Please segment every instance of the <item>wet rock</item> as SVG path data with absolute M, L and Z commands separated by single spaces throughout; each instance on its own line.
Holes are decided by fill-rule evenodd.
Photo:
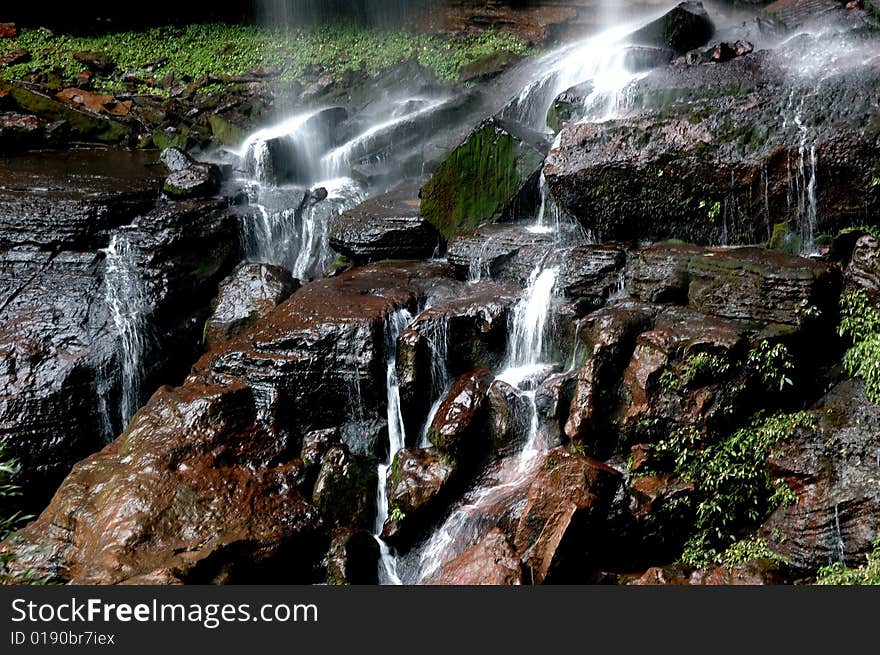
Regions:
M 105 75 L 114 71 L 117 66 L 106 53 L 94 51 L 80 51 L 72 54 L 74 59 L 88 67 L 93 72 Z
M 578 334 L 587 359 L 578 372 L 569 414 L 565 426 L 565 434 L 573 441 L 588 444 L 604 432 L 603 428 L 611 418 L 614 395 L 622 372 L 626 366 L 635 347 L 636 338 L 652 325 L 659 308 L 641 303 L 629 301 L 619 301 L 588 315 L 579 325 Z
M 491 435 L 494 451 L 500 456 L 514 455 L 520 451 L 529 435 L 532 412 L 530 401 L 521 391 L 501 380 L 495 380 L 489 388 L 488 401 L 489 430 Z
M 67 88 L 55 94 L 55 98 L 71 106 L 96 114 L 117 117 L 124 117 L 129 116 L 133 102 L 129 100 L 123 101 L 119 100 L 113 95 L 95 93 L 79 88 Z
M 875 303 L 880 303 L 880 240 L 870 234 L 859 237 L 853 249 L 851 258 L 845 272 L 845 279 L 847 286 L 854 288 L 860 288 L 865 290 Z
M 222 175 L 218 166 L 214 164 L 197 162 L 192 164 L 187 168 L 173 172 L 166 178 L 163 187 L 164 193 L 174 199 L 204 198 L 218 195 L 222 181 Z
M 840 283 L 838 274 L 824 263 L 756 248 L 744 248 L 716 250 L 684 245 L 665 244 L 637 250 L 630 258 L 627 273 L 626 288 L 631 295 L 644 301 L 684 304 L 704 313 L 729 319 L 763 321 L 792 325 L 800 325 L 802 309 L 810 305 L 828 317 L 833 314 Z
M 507 121 L 491 118 L 483 123 L 439 166 L 421 192 L 421 213 L 447 239 L 460 232 L 472 229 L 483 223 L 496 221 L 507 215 L 526 210 L 535 205 L 535 195 L 541 164 L 549 146 L 544 137 Z
M 333 249 L 355 261 L 376 261 L 384 259 L 428 259 L 442 250 L 443 240 L 432 224 L 419 215 L 418 188 L 405 187 L 399 190 L 371 199 L 333 219 L 330 231 L 330 244 Z
M 816 42 L 811 36 L 787 42 L 776 51 L 753 53 L 719 65 L 674 66 L 657 69 L 631 85 L 633 111 L 624 118 L 598 124 L 572 124 L 563 130 L 559 144 L 548 156 L 545 174 L 550 193 L 562 210 L 575 217 L 601 241 L 660 241 L 671 238 L 707 245 L 755 244 L 771 240 L 774 224 L 785 223 L 803 250 L 812 250 L 818 236 L 836 234 L 844 227 L 863 224 L 880 199 L 870 185 L 880 168 L 874 145 L 878 137 L 870 123 L 871 108 L 878 102 L 878 91 L 864 81 L 876 75 L 870 63 L 867 69 L 845 64 L 846 56 L 837 61 L 835 74 L 818 80 L 808 72 Z M 795 177 L 802 190 L 796 202 L 791 202 L 789 190 Z
M 303 436 L 301 454 L 301 458 L 307 469 L 319 469 L 324 458 L 331 448 L 341 443 L 339 430 L 335 428 L 317 430 L 310 432 Z
M 265 416 L 279 434 L 294 436 L 334 428 L 339 429 L 340 437 L 354 454 L 378 456 L 387 437 L 385 328 L 389 314 L 403 307 L 413 307 L 443 273 L 438 265 L 409 263 L 379 263 L 358 268 L 331 279 L 321 279 L 303 287 L 257 325 L 204 359 L 197 368 L 199 374 L 221 379 L 243 379 L 261 390 L 260 403 Z
M 680 4 L 661 17 L 633 33 L 627 38 L 634 43 L 644 45 L 669 48 L 680 53 L 683 53 L 703 45 L 711 38 L 715 30 L 714 26 L 701 2 L 688 1 Z
M 763 16 L 767 17 L 774 28 L 784 31 L 794 30 L 806 24 L 818 21 L 822 18 L 843 11 L 842 3 L 835 0 L 777 0 L 763 9 Z
M 587 81 L 567 89 L 556 98 L 548 111 L 546 124 L 554 133 L 558 133 L 566 122 L 580 120 L 585 115 L 587 98 L 593 93 L 595 87 L 592 81 Z
M 188 168 L 196 162 L 189 154 L 179 148 L 167 148 L 161 152 L 160 159 L 169 171 L 173 173 L 182 171 Z
M 556 373 L 547 378 L 537 389 L 535 399 L 536 409 L 539 419 L 550 443 L 557 444 L 563 441 L 564 426 L 569 417 L 569 413 L 577 381 L 577 370 L 560 373 Z
M 557 287 L 562 294 L 575 303 L 578 313 L 582 314 L 603 306 L 612 295 L 623 292 L 624 272 L 627 261 L 627 252 L 622 248 L 611 245 L 594 246 L 590 245 L 577 247 L 564 254 L 558 276 Z
M 624 57 L 624 65 L 626 69 L 634 73 L 644 72 L 655 68 L 669 64 L 675 56 L 675 51 L 667 47 L 643 46 L 631 46 L 626 49 Z
M 459 376 L 478 369 L 495 367 L 501 364 L 506 352 L 508 322 L 511 310 L 518 300 L 519 289 L 495 283 L 468 284 L 452 283 L 442 296 L 432 298 L 431 307 L 418 316 L 402 334 L 398 342 L 397 368 L 404 422 L 409 436 L 421 434 L 425 421 L 433 404 L 446 392 L 449 384 Z
M 740 40 L 735 42 L 720 42 L 705 50 L 697 50 L 690 52 L 684 57 L 672 63 L 675 65 L 695 65 L 714 62 L 715 63 L 724 63 L 748 54 L 754 51 L 754 45 L 747 41 Z
M 215 302 L 213 313 L 205 327 L 205 344 L 209 349 L 237 335 L 266 316 L 278 305 L 289 297 L 300 286 L 286 269 L 265 264 L 251 263 L 241 263 L 220 286 L 220 291 Z
M 453 461 L 443 457 L 433 449 L 416 449 L 406 448 L 396 454 L 387 480 L 387 491 L 389 514 L 383 533 L 385 538 L 407 538 L 420 533 L 442 514 L 444 508 L 443 501 L 448 499 L 450 488 L 456 469 Z
M 749 586 L 780 585 L 789 583 L 790 575 L 780 563 L 767 559 L 760 559 L 742 564 L 716 567 L 705 571 L 697 571 L 691 574 L 689 581 L 689 585 L 726 586 Z
M 862 383 L 849 380 L 832 389 L 814 410 L 816 429 L 802 428 L 794 439 L 784 442 L 770 460 L 770 471 L 774 479 L 781 479 L 798 497 L 797 504 L 777 509 L 759 531 L 773 552 L 783 557 L 795 571 L 811 574 L 821 567 L 834 562 L 842 562 L 850 566 L 861 565 L 872 551 L 880 523 L 880 491 L 876 482 L 880 468 L 880 444 L 877 439 L 880 428 L 880 409 L 866 398 Z
M 77 141 L 108 143 L 115 144 L 128 142 L 132 134 L 132 128 L 118 117 L 96 114 L 74 105 L 67 104 L 34 88 L 21 83 L 10 81 L 0 81 L 0 91 L 6 91 L 19 109 L 36 115 L 50 122 L 65 121 L 69 126 L 72 135 Z
M 36 521 L 0 546 L 9 557 L 12 575 L 86 584 L 116 584 L 135 579 L 174 580 L 191 584 L 208 583 L 312 582 L 312 567 L 326 552 L 327 542 L 319 513 L 301 494 L 301 463 L 280 458 L 282 445 L 258 425 L 253 393 L 241 384 L 218 387 L 192 385 L 183 389 L 161 389 L 118 441 L 76 466 L 44 513 Z
M 330 585 L 338 586 L 355 585 L 373 585 L 378 584 L 378 570 L 380 555 L 380 549 L 375 537 L 366 531 L 349 528 L 342 528 L 333 532 L 328 557 L 328 581 Z
M 18 36 L 18 27 L 16 23 L 6 22 L 4 23 L 0 23 L 0 38 L 14 38 Z
M 520 224 L 500 224 L 480 227 L 473 231 L 458 234 L 451 239 L 447 251 L 447 259 L 459 279 L 468 280 L 492 279 L 515 283 L 524 286 L 538 263 L 547 256 L 547 252 L 554 239 L 552 234 L 528 230 L 528 226 Z
M 443 455 L 456 458 L 478 451 L 481 443 L 486 441 L 484 427 L 485 415 L 484 410 L 489 388 L 495 377 L 486 369 L 464 375 L 454 383 L 440 405 L 436 415 L 427 433 L 428 439 Z
M 46 122 L 35 116 L 15 113 L 1 113 L 0 118 L 0 149 L 4 152 L 11 152 L 39 147 L 44 141 Z
M 121 430 L 124 387 L 137 407 L 145 398 L 142 394 L 167 380 L 184 374 L 200 349 L 202 326 L 217 284 L 230 269 L 239 249 L 237 220 L 222 203 L 180 204 L 149 211 L 154 197 L 152 173 L 140 155 L 103 151 L 75 156 L 77 169 L 84 173 L 78 189 L 66 185 L 70 153 L 21 155 L 6 169 L 15 185 L 0 196 L 0 214 L 10 222 L 0 225 L 5 250 L 0 260 L 0 286 L 4 298 L 0 377 L 0 439 L 24 466 L 18 481 L 24 485 L 28 508 L 40 509 L 74 463 L 95 452 Z M 144 320 L 130 325 L 138 341 L 123 344 L 111 303 L 119 302 L 118 311 Z M 134 362 L 134 380 L 123 371 L 127 361 Z M 131 220 L 140 215 L 138 228 L 118 226 Z M 27 191 L 31 185 L 51 191 Z
M 375 492 L 377 481 L 376 469 L 366 459 L 354 457 L 344 445 L 337 445 L 330 448 L 323 458 L 321 468 L 313 492 L 313 501 L 328 524 L 341 526 L 352 525 L 364 528 L 369 527 L 375 512 Z
M 482 585 L 507 586 L 520 585 L 522 581 L 522 566 L 516 553 L 501 530 L 494 528 L 475 546 L 458 557 L 444 565 L 442 572 L 430 580 L 428 584 L 441 585 L 469 586 Z
M 517 63 L 521 58 L 517 55 L 508 51 L 498 51 L 469 64 L 462 66 L 459 71 L 459 83 L 476 82 L 486 82 L 496 77 Z
M 553 573 L 564 571 L 575 579 L 588 567 L 590 549 L 602 539 L 599 534 L 591 534 L 591 526 L 602 519 L 620 482 L 620 473 L 600 463 L 564 449 L 554 449 L 547 454 L 535 481 L 529 489 L 527 501 L 516 531 L 514 545 L 532 582 L 543 585 Z

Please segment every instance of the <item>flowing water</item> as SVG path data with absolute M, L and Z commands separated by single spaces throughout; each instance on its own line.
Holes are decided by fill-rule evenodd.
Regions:
M 349 116 L 334 134 L 321 127 L 326 108 L 303 112 L 251 135 L 237 152 L 249 171 L 251 197 L 259 212 L 245 229 L 248 258 L 284 265 L 301 278 L 318 276 L 333 256 L 327 245 L 328 224 L 333 215 L 385 190 L 381 184 L 365 182 L 359 168 L 399 165 L 395 182 L 401 178 L 403 153 L 423 158 L 428 140 L 444 129 L 437 119 L 451 106 L 449 96 L 382 93 L 381 99 L 355 116 Z M 549 361 L 548 326 L 552 320 L 559 266 L 554 263 L 559 252 L 584 239 L 581 232 L 571 227 L 553 204 L 542 176 L 540 207 L 525 230 L 552 235 L 546 253 L 533 271 L 510 319 L 507 353 L 496 379 L 515 387 L 528 414 L 518 452 L 497 462 L 425 542 L 408 552 L 395 553 L 379 538 L 388 516 L 387 475 L 397 453 L 407 445 L 396 369 L 398 336 L 414 321 L 405 309 L 392 314 L 385 327 L 388 455 L 378 466 L 377 513 L 374 530 L 382 554 L 378 577 L 383 584 L 428 582 L 451 559 L 479 541 L 497 519 L 495 508 L 506 507 L 526 492 L 543 453 L 549 448 L 541 433 L 535 399 L 538 387 L 559 363 Z M 618 114 L 626 86 L 639 75 L 630 70 L 625 37 L 639 24 L 620 24 L 603 33 L 545 55 L 527 68 L 529 79 L 507 96 L 502 115 L 536 130 L 546 131 L 546 113 L 559 93 L 577 84 L 588 83 L 582 109 L 584 118 L 600 121 Z M 448 326 L 444 317 L 425 332 L 430 345 L 433 408 L 426 417 L 419 445 L 426 448 L 427 430 L 448 388 Z M 472 284 L 491 277 L 490 267 L 479 260 L 470 274 Z M 294 2 L 288 6 L 317 18 L 324 11 L 314 3 Z M 394 3 L 374 3 L 380 13 Z M 279 149 L 289 155 L 287 161 L 277 162 Z M 316 191 L 326 189 L 326 200 Z
M 104 274 L 105 298 L 112 320 L 117 342 L 117 363 L 119 374 L 120 394 L 118 418 L 122 426 L 126 426 L 140 406 L 144 369 L 143 364 L 148 344 L 148 332 L 150 307 L 146 297 L 143 279 L 139 272 L 136 257 L 137 252 L 128 235 L 122 231 L 113 235 L 107 248 L 103 250 L 105 257 L 105 270 Z

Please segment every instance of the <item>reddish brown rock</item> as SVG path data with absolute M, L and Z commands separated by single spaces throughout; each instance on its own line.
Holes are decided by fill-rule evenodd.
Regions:
M 598 535 L 590 535 L 591 522 L 602 519 L 620 482 L 620 473 L 601 463 L 559 447 L 545 457 L 542 469 L 529 490 L 526 506 L 519 520 L 513 545 L 519 553 L 532 581 L 537 584 L 544 583 L 555 568 L 569 568 L 575 571 L 582 570 L 587 564 L 590 539 L 599 539 Z
M 18 28 L 16 24 L 7 22 L 8 23 L 0 23 L 0 38 L 14 38 L 18 36 Z
M 442 572 L 428 582 L 429 584 L 440 585 L 469 586 L 485 585 L 506 586 L 520 585 L 522 581 L 522 566 L 518 556 L 502 531 L 495 528 L 478 544 L 444 566 Z
M 483 410 L 485 405 L 489 388 L 495 378 L 490 371 L 483 369 L 463 376 L 454 383 L 440 406 L 428 432 L 428 439 L 443 454 L 456 457 L 468 452 L 473 452 L 480 442 L 488 441 L 488 433 L 483 422 L 485 418 Z
M 759 532 L 772 551 L 781 556 L 797 571 L 809 574 L 830 563 L 842 562 L 850 566 L 863 564 L 880 532 L 880 442 L 880 408 L 866 398 L 861 383 L 849 381 L 836 386 L 815 409 L 816 429 L 802 428 L 794 438 L 782 444 L 769 461 L 772 476 L 783 481 L 798 497 L 798 503 L 776 509 Z
M 31 60 L 31 55 L 26 49 L 17 49 L 0 56 L 0 68 L 8 66 L 13 66 L 21 63 L 25 63 Z
M 403 449 L 396 454 L 387 481 L 388 506 L 390 515 L 385 527 L 384 536 L 392 537 L 424 527 L 444 509 L 440 503 L 455 472 L 453 461 L 442 458 L 432 449 Z
M 128 116 L 131 110 L 132 101 L 119 101 L 112 95 L 94 93 L 80 88 L 67 88 L 56 94 L 55 98 L 69 105 L 97 114 L 101 114 L 116 117 Z
M 279 443 L 258 426 L 253 392 L 241 384 L 220 387 L 191 384 L 183 389 L 161 389 L 118 440 L 74 468 L 45 512 L 35 522 L 2 544 L 2 551 L 10 555 L 13 574 L 86 584 L 114 584 L 137 578 L 158 576 L 162 583 L 172 578 L 189 583 L 257 581 L 264 579 L 309 582 L 312 564 L 322 553 L 322 525 L 319 513 L 300 493 L 302 466 L 297 460 L 279 462 Z

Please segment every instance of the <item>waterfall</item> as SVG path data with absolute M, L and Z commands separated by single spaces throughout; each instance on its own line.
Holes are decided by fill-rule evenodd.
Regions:
M 451 382 L 449 378 L 448 365 L 448 349 L 449 345 L 448 322 L 448 317 L 442 316 L 437 320 L 431 322 L 425 332 L 425 336 L 430 351 L 431 373 L 431 392 L 432 404 L 421 432 L 418 447 L 427 449 L 431 445 L 428 439 L 428 432 L 438 411 Z
M 639 24 L 624 24 L 609 29 L 585 40 L 552 52 L 540 58 L 535 67 L 541 74 L 526 86 L 503 110 L 504 116 L 510 116 L 537 131 L 547 131 L 546 118 L 553 103 L 560 94 L 576 85 L 589 82 L 590 87 L 583 102 L 583 113 L 592 120 L 602 120 L 617 112 L 620 93 L 641 74 L 632 72 L 628 63 L 628 45 L 626 38 Z
M 412 316 L 407 309 L 399 309 L 387 319 L 385 330 L 387 418 L 389 443 L 387 459 L 378 465 L 377 514 L 374 529 L 374 535 L 380 546 L 380 558 L 379 579 L 381 584 L 401 584 L 394 555 L 381 538 L 385 523 L 388 517 L 388 502 L 386 485 L 389 471 L 394 461 L 395 455 L 405 447 L 405 431 L 401 409 L 401 404 L 397 371 L 397 343 L 400 335 L 412 321 Z
M 118 414 L 123 427 L 127 425 L 140 405 L 144 370 L 143 362 L 147 348 L 148 320 L 151 309 L 147 299 L 143 280 L 137 268 L 136 250 L 127 234 L 121 232 L 113 235 L 107 248 L 102 251 L 105 256 L 105 270 L 104 274 L 105 300 L 113 321 L 117 342 L 117 362 L 120 378 L 120 396 Z
M 835 503 L 834 510 L 834 534 L 835 538 L 834 549 L 837 560 L 836 561 L 840 563 L 845 563 L 845 557 L 846 551 L 840 523 L 839 510 L 839 505 Z
M 799 104 L 795 107 L 796 90 L 792 90 L 789 99 L 789 112 L 793 123 L 799 134 L 796 160 L 793 166 L 789 158 L 788 171 L 788 199 L 789 211 L 794 210 L 798 237 L 801 239 L 801 252 L 806 255 L 815 252 L 815 240 L 818 223 L 817 152 L 811 128 L 805 124 L 802 115 L 804 104 L 807 96 L 802 93 Z M 789 126 L 789 118 L 787 115 L 783 122 L 783 131 Z

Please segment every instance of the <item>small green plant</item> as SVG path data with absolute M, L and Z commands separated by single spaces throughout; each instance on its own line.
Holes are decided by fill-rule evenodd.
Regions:
M 756 560 L 769 559 L 778 562 L 783 563 L 784 559 L 772 552 L 769 548 L 767 543 L 761 538 L 754 538 L 744 539 L 734 543 L 725 550 L 719 558 L 719 562 L 727 566 L 733 566 L 745 564 Z
M 816 585 L 880 585 L 880 538 L 874 544 L 874 551 L 868 556 L 866 564 L 853 568 L 849 568 L 843 563 L 834 563 L 822 568 L 818 572 Z
M 677 374 L 672 368 L 666 368 L 661 375 L 659 379 L 659 384 L 661 388 L 669 392 L 675 392 L 679 390 L 681 383 Z
M 390 518 L 393 523 L 398 524 L 402 522 L 406 518 L 406 514 L 399 508 L 395 507 L 390 514 Z
M 676 459 L 676 472 L 694 483 L 700 498 L 695 525 L 695 531 L 687 543 L 681 560 L 695 566 L 704 566 L 718 557 L 718 553 L 735 541 L 736 532 L 744 525 L 757 523 L 785 499 L 780 496 L 779 485 L 771 479 L 766 460 L 779 444 L 793 437 L 798 429 L 815 426 L 815 419 L 811 414 L 802 412 L 765 418 L 760 415 L 756 416 L 751 425 L 736 431 L 721 441 L 701 448 L 698 439 L 678 437 L 677 447 L 681 449 Z
M 864 381 L 868 397 L 875 403 L 880 403 L 880 311 L 872 304 L 865 291 L 861 290 L 846 292 L 841 299 L 841 320 L 839 328 L 840 335 L 850 338 L 853 344 L 844 357 L 844 366 L 848 374 Z
M 711 221 L 715 221 L 721 215 L 722 207 L 722 203 L 719 201 L 715 201 L 709 210 L 708 216 Z
M 765 388 L 769 391 L 782 391 L 788 386 L 793 386 L 791 375 L 795 367 L 790 353 L 787 347 L 781 343 L 771 346 L 769 342 L 765 340 L 755 349 L 748 354 L 748 365 L 760 378 Z
M 585 445 L 582 443 L 576 443 L 572 442 L 570 445 L 571 452 L 577 455 L 582 456 L 586 456 L 587 454 Z
M 731 368 L 730 362 L 724 356 L 709 354 L 711 353 L 702 352 L 689 356 L 682 367 L 682 382 L 685 386 L 689 386 L 697 382 L 708 380 L 716 380 L 721 378 L 729 372 Z

